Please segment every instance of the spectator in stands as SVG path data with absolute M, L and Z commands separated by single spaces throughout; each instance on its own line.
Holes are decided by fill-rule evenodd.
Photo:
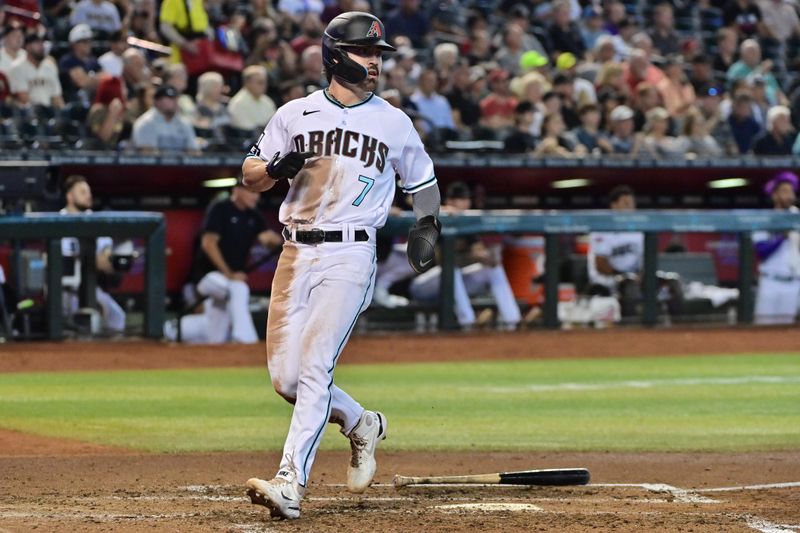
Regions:
M 738 57 L 738 33 L 733 29 L 725 27 L 718 30 L 716 37 L 716 53 L 713 59 L 713 68 L 717 84 L 724 84 L 727 80 L 727 73 L 732 65 L 735 63 Z
M 585 155 L 586 153 L 586 148 L 579 144 L 575 144 L 571 139 L 564 135 L 566 129 L 564 121 L 560 113 L 548 113 L 544 118 L 542 125 L 542 133 L 541 138 L 534 151 L 534 155 L 540 157 L 549 157 L 568 158 Z
M 160 39 L 155 27 L 156 13 L 155 0 L 142 0 L 137 3 L 130 16 L 129 33 L 134 37 L 141 39 L 159 42 Z
M 92 100 L 93 94 L 98 82 L 98 78 L 101 68 L 92 52 L 92 29 L 86 24 L 79 24 L 71 29 L 69 33 L 70 52 L 61 57 L 58 64 L 62 82 L 62 88 L 66 99 L 70 101 L 78 100 L 87 108 Z
M 627 20 L 626 5 L 619 0 L 612 0 L 605 4 L 604 15 L 605 13 L 605 28 L 610 34 L 615 36 L 619 34 L 622 23 Z
M 611 135 L 610 140 L 614 154 L 631 154 L 634 150 L 635 143 L 634 128 L 634 113 L 632 109 L 625 105 L 620 105 L 611 110 L 610 117 Z
M 488 76 L 490 87 L 490 93 L 480 101 L 482 124 L 487 127 L 496 132 L 512 127 L 514 122 L 514 111 L 518 102 L 516 98 L 511 93 L 509 85 L 509 75 L 507 71 L 499 69 L 495 69 L 490 72 Z
M 753 239 L 756 253 L 760 261 L 758 286 L 755 305 L 755 323 L 760 324 L 794 324 L 800 304 L 800 234 L 796 231 L 788 232 L 754 232 Z M 780 172 L 767 183 L 764 190 L 771 198 L 774 208 L 779 211 L 797 213 L 796 198 L 798 187 L 798 176 L 791 172 Z
M 591 103 L 596 103 L 597 99 L 595 87 L 591 82 L 579 75 L 577 70 L 578 60 L 573 54 L 567 52 L 559 55 L 556 60 L 556 67 L 558 72 L 553 80 L 555 86 L 555 80 L 559 75 L 563 75 L 572 85 L 572 89 L 571 93 L 574 104 L 578 107 Z
M 690 82 L 696 94 L 701 87 L 708 85 L 715 85 L 717 81 L 714 74 L 712 61 L 710 57 L 701 53 L 694 56 L 691 61 L 691 67 L 688 76 Z
M 579 110 L 581 125 L 571 130 L 567 136 L 571 140 L 574 145 L 581 145 L 585 147 L 587 153 L 595 155 L 614 152 L 614 148 L 604 133 L 600 131 L 599 126 L 601 117 L 600 110 L 597 104 L 590 103 L 582 106 Z
M 732 133 L 737 145 L 739 153 L 744 154 L 750 151 L 753 139 L 760 133 L 762 129 L 758 122 L 753 118 L 752 103 L 752 98 L 749 93 L 742 91 L 733 96 L 733 103 L 731 113 L 728 120 Z
M 65 315 L 70 317 L 78 311 L 79 306 L 78 289 L 82 283 L 81 274 L 81 261 L 85 258 L 81 256 L 79 239 L 72 237 L 61 238 L 62 254 L 68 264 L 62 281 L 64 292 L 63 302 Z M 78 215 L 92 212 L 92 194 L 90 186 L 83 176 L 75 175 L 68 177 L 63 184 L 66 206 L 59 212 L 64 215 Z M 98 284 L 95 295 L 97 303 L 102 310 L 103 325 L 110 331 L 119 335 L 124 332 L 126 316 L 125 312 L 119 304 Z M 96 242 L 96 255 L 95 259 L 98 277 L 103 274 L 109 275 L 114 273 L 111 257 L 113 249 L 113 240 L 108 237 L 99 237 Z
M 723 118 L 720 109 L 720 104 L 722 97 L 722 89 L 712 85 L 707 85 L 700 88 L 697 93 L 697 101 L 705 122 L 706 129 L 715 140 L 725 155 L 734 156 L 739 154 L 738 146 L 734 138 L 729 124 L 727 120 Z
M 771 73 L 773 65 L 772 60 L 766 60 L 762 61 L 761 54 L 761 48 L 758 42 L 754 39 L 746 39 L 740 46 L 740 59 L 730 67 L 727 73 L 727 78 L 729 83 L 745 78 L 752 78 L 757 75 L 762 76 L 766 83 L 767 96 L 770 102 L 774 105 L 779 103 L 782 104 L 786 102 L 786 98 L 783 94 L 777 81 Z
M 185 66 L 181 63 L 173 63 L 167 67 L 164 78 L 164 83 L 176 89 L 179 94 L 178 101 L 179 113 L 182 117 L 191 119 L 196 113 L 196 105 L 192 97 L 186 93 L 188 86 L 188 74 Z
M 116 77 L 122 77 L 124 61 L 123 56 L 124 52 L 128 49 L 127 37 L 123 31 L 116 31 L 109 36 L 109 50 L 98 58 L 98 62 L 104 72 Z
M 275 22 L 268 18 L 259 18 L 253 24 L 253 28 L 248 37 L 251 50 L 245 61 L 246 65 L 261 65 L 267 69 L 270 86 L 280 87 L 281 82 L 296 75 L 297 56 L 287 41 L 280 37 Z
M 743 39 L 754 37 L 763 32 L 762 12 L 756 4 L 754 0 L 729 0 L 724 10 L 724 20 L 725 26 L 733 29 L 737 32 L 739 37 Z
M 300 29 L 301 33 L 293 39 L 289 43 L 295 53 L 301 55 L 305 49 L 313 45 L 319 44 L 324 31 L 324 27 L 317 13 L 310 11 L 302 15 L 300 21 Z
M 472 128 L 478 124 L 481 114 L 479 99 L 472 90 L 472 86 L 475 81 L 471 70 L 466 60 L 462 60 L 455 68 L 453 74 L 453 82 L 450 91 L 445 94 L 451 108 L 454 122 L 458 131 L 468 136 Z
M 425 69 L 420 76 L 418 90 L 410 97 L 419 113 L 425 120 L 423 128 L 428 134 L 435 131 L 442 134 L 446 138 L 452 138 L 457 136 L 456 127 L 453 117 L 453 113 L 449 103 L 446 98 L 437 92 L 438 80 L 437 72 L 432 69 Z
M 466 56 L 471 66 L 477 65 L 488 62 L 492 59 L 493 51 L 491 41 L 491 37 L 489 33 L 486 29 L 474 29 L 469 38 L 469 51 Z
M 221 144 L 225 141 L 223 128 L 230 124 L 230 115 L 227 108 L 226 98 L 224 94 L 225 88 L 224 80 L 218 72 L 206 72 L 198 77 L 198 89 L 196 99 L 196 110 L 193 122 L 195 127 L 211 130 L 213 140 Z
M 160 24 L 159 29 L 161 34 L 168 40 L 172 47 L 171 58 L 173 62 L 181 62 L 181 53 L 197 54 L 199 50 L 194 40 L 212 36 L 212 29 L 209 22 L 209 17 L 202 0 L 162 0 L 159 15 Z
M 687 111 L 683 125 L 683 134 L 677 139 L 677 146 L 680 152 L 700 157 L 714 157 L 724 155 L 722 149 L 713 136 L 708 133 L 705 119 L 702 113 L 699 109 L 692 107 Z
M 2 46 L 0 46 L 0 73 L 8 75 L 12 63 L 17 60 L 25 58 L 26 53 L 24 49 L 24 27 L 16 22 L 3 28 L 2 35 Z
M 120 30 L 122 25 L 119 12 L 114 4 L 107 0 L 81 0 L 74 5 L 70 18 L 70 23 L 73 27 L 79 24 L 87 24 L 92 30 L 109 35 Z
M 139 151 L 147 153 L 160 152 L 199 152 L 198 143 L 193 129 L 190 123 L 177 115 L 178 108 L 177 103 L 178 92 L 173 88 L 163 84 L 155 91 L 153 107 L 140 116 L 134 123 L 132 139 L 133 147 Z
M 522 27 L 516 24 L 509 24 L 506 28 L 506 32 L 504 33 L 503 44 L 494 55 L 494 61 L 498 64 L 501 69 L 513 74 L 518 74 L 520 71 L 520 60 L 523 54 L 526 50 L 523 45 L 523 41 L 524 33 Z
M 569 130 L 581 124 L 577 110 L 578 102 L 574 90 L 574 83 L 570 76 L 560 71 L 553 79 L 552 91 L 560 97 L 561 103 L 559 111 L 566 126 Z
M 597 93 L 610 90 L 621 95 L 626 96 L 631 94 L 631 90 L 625 81 L 623 65 L 617 62 L 609 61 L 602 65 L 597 75 L 595 84 Z
M 664 77 L 664 73 L 650 62 L 646 52 L 640 49 L 634 49 L 631 54 L 629 61 L 623 65 L 623 77 L 631 94 L 635 93 L 636 88 L 640 83 L 645 82 L 649 83 L 655 87 Z
M 761 75 L 755 75 L 747 81 L 750 88 L 753 100 L 754 112 L 754 117 L 763 127 L 766 123 L 766 119 L 768 111 L 773 105 L 768 99 L 766 81 Z
M 312 13 L 318 17 L 323 11 L 325 2 L 322 0 L 279 0 L 277 8 L 280 13 L 287 16 L 295 24 L 299 24 L 303 16 L 308 13 Z
M 667 58 L 664 68 L 664 77 L 656 86 L 664 106 L 672 117 L 681 118 L 690 107 L 694 105 L 696 98 L 695 92 L 683 69 L 683 61 L 681 56 L 675 55 Z
M 252 65 L 243 70 L 243 87 L 231 99 L 228 105 L 228 109 L 231 119 L 231 125 L 242 130 L 253 131 L 263 127 L 275 113 L 276 109 L 274 101 L 266 95 L 267 87 L 267 73 L 265 68 L 259 65 Z
M 26 108 L 32 106 L 41 106 L 49 108 L 59 109 L 65 106 L 57 68 L 53 59 L 45 54 L 44 41 L 42 36 L 35 30 L 29 30 L 25 37 L 25 56 L 20 56 L 12 65 L 8 73 L 9 88 L 15 105 L 21 108 Z
M 610 34 L 603 26 L 602 8 L 598 6 L 590 5 L 584 8 L 582 16 L 582 23 L 580 29 L 585 50 L 594 50 L 600 38 L 606 36 L 610 36 Z M 613 43 L 609 42 L 613 50 Z
M 140 49 L 134 48 L 129 48 L 122 53 L 123 64 L 122 77 L 127 89 L 128 94 L 133 94 L 141 85 L 150 81 L 150 72 L 144 54 Z
M 509 153 L 528 153 L 533 151 L 536 146 L 536 139 L 530 132 L 532 127 L 535 115 L 534 107 L 529 101 L 524 101 L 517 104 L 515 111 L 515 130 L 504 140 L 504 152 Z
M 635 131 L 641 131 L 646 121 L 646 116 L 647 112 L 655 108 L 660 106 L 660 97 L 655 86 L 646 82 L 642 82 L 636 88 L 634 101 L 635 117 L 634 116 Z
M 429 20 L 420 8 L 420 4 L 419 0 L 401 0 L 397 3 L 397 7 L 388 13 L 384 20 L 386 33 L 394 38 L 398 36 L 405 36 L 409 38 L 415 48 L 424 48 L 427 44 L 429 38 L 430 24 Z
M 452 85 L 453 72 L 458 62 L 459 56 L 458 47 L 453 43 L 446 42 L 436 45 L 433 51 L 434 62 L 433 67 L 438 77 L 438 84 L 437 91 L 444 93 L 448 93 Z
M 770 108 L 767 114 L 766 130 L 754 137 L 752 143 L 752 150 L 755 155 L 766 156 L 779 156 L 791 155 L 794 142 L 794 129 L 791 122 L 791 112 L 788 107 L 780 105 Z
M 300 60 L 300 81 L 306 86 L 312 86 L 316 88 L 322 88 L 327 87 L 328 83 L 323 73 L 323 67 L 322 48 L 318 45 L 313 45 L 305 49 L 301 55 Z
M 522 323 L 522 317 L 498 254 L 487 248 L 478 237 L 459 239 L 456 248 L 456 268 L 454 272 L 454 288 L 455 312 L 459 325 L 466 330 L 477 326 L 486 326 L 493 317 L 490 313 L 477 318 L 469 298 L 490 291 L 497 306 L 500 320 L 503 328 L 514 329 Z M 412 281 L 408 291 L 415 300 L 429 301 L 437 299 L 440 293 L 442 269 L 439 265 L 416 277 Z M 462 182 L 454 182 L 448 186 L 442 212 L 456 215 L 472 208 L 472 194 L 468 186 Z
M 667 2 L 656 4 L 653 14 L 653 25 L 648 33 L 652 41 L 653 45 L 660 55 L 665 56 L 679 54 L 681 38 L 674 29 L 674 17 L 673 8 L 671 4 Z
M 555 58 L 561 53 L 568 52 L 573 54 L 578 58 L 583 58 L 586 49 L 581 34 L 579 26 L 571 20 L 571 8 L 569 0 L 556 0 L 552 5 L 552 21 L 548 28 L 548 34 L 550 45 L 551 57 Z
M 772 39 L 783 45 L 789 38 L 800 35 L 800 19 L 797 13 L 797 6 L 796 2 L 787 2 L 783 0 L 760 0 L 759 5 L 762 13 L 763 35 Z
M 655 158 L 669 158 L 682 155 L 681 147 L 674 137 L 668 135 L 670 114 L 667 110 L 662 107 L 658 106 L 647 111 L 645 124 L 643 128 L 643 136 L 632 154 L 634 157 L 641 156 L 647 156 Z
M 117 150 L 121 139 L 130 134 L 131 123 L 127 121 L 125 115 L 126 99 L 123 91 L 124 87 L 120 79 L 109 74 L 103 74 L 100 79 L 93 104 L 89 111 L 87 119 L 89 129 L 99 149 Z
M 261 195 L 238 185 L 233 188 L 229 198 L 214 203 L 208 210 L 203 225 L 200 246 L 194 261 L 191 275 L 198 294 L 207 298 L 204 307 L 204 314 L 207 320 L 207 342 L 212 343 L 234 342 L 248 344 L 257 343 L 259 339 L 249 309 L 250 288 L 247 283 L 248 276 L 246 265 L 254 241 L 268 248 L 279 246 L 283 240 L 278 234 L 268 229 L 260 212 L 256 208 Z

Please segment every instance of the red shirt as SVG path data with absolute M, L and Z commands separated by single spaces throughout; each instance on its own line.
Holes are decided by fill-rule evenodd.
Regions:
M 505 118 L 513 118 L 515 109 L 519 101 L 514 96 L 502 96 L 492 93 L 484 97 L 480 102 L 480 106 L 482 117 L 489 118 L 499 115 Z

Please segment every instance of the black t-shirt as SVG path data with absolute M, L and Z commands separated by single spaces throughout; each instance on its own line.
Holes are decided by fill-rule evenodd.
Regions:
M 515 131 L 505 139 L 504 146 L 504 152 L 509 153 L 525 153 L 534 149 L 536 145 L 536 138 L 530 133 L 517 130 Z
M 227 264 L 232 271 L 244 271 L 249 252 L 255 238 L 266 229 L 266 224 L 261 214 L 254 210 L 241 210 L 236 207 L 231 200 L 227 199 L 218 202 L 209 209 L 203 227 L 203 233 L 214 233 L 220 236 L 218 243 L 221 253 Z M 198 283 L 206 273 L 217 270 L 201 247 L 197 252 L 197 256 L 194 264 L 192 280 Z
M 754 4 L 749 4 L 743 9 L 739 6 L 735 0 L 730 0 L 724 12 L 724 20 L 726 27 L 735 24 L 741 32 L 748 36 L 754 35 L 757 31 L 757 25 L 762 19 L 762 15 L 759 7 Z

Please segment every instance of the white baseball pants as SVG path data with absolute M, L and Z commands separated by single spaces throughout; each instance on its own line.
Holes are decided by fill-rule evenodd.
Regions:
M 207 337 L 208 342 L 213 344 L 227 342 L 230 336 L 230 341 L 247 344 L 257 343 L 259 339 L 249 309 L 250 290 L 248 285 L 242 281 L 228 279 L 221 273 L 216 270 L 205 275 L 197 285 L 197 292 L 203 296 L 207 296 L 210 300 L 204 303 L 204 313 L 206 317 L 208 326 Z

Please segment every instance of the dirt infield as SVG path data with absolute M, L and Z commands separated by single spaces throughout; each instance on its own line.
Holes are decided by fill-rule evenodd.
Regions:
M 0 533 L 37 531 L 166 531 L 221 532 L 518 531 L 736 531 L 785 533 L 800 530 L 800 451 L 725 454 L 651 453 L 440 453 L 380 452 L 377 484 L 363 495 L 350 495 L 343 490 L 347 456 L 337 451 L 319 454 L 300 522 L 271 521 L 263 508 L 250 505 L 243 493 L 243 481 L 252 476 L 270 477 L 279 453 L 145 454 L 62 439 L 51 439 L 10 431 L 0 431 Z M 352 341 L 343 359 L 344 363 L 694 354 L 723 353 L 796 352 L 800 346 L 800 332 L 794 329 L 686 330 L 632 330 L 553 332 L 488 335 L 358 337 Z M 0 351 L 0 372 L 264 365 L 262 346 L 190 347 L 148 342 L 56 343 L 3 345 Z M 591 469 L 592 484 L 580 487 L 409 487 L 397 490 L 390 485 L 392 475 L 455 474 L 578 466 Z

